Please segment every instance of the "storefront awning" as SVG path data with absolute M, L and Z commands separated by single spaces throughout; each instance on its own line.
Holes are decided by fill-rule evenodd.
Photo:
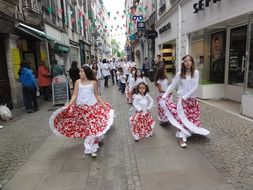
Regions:
M 55 50 L 60 52 L 67 53 L 71 50 L 70 49 L 68 46 L 58 43 L 55 43 L 54 48 Z
M 44 32 L 40 30 L 34 28 L 30 26 L 26 25 L 22 23 L 19 23 L 15 25 L 16 28 L 36 38 L 41 40 L 45 40 L 53 44 L 53 49 L 59 52 L 66 53 L 68 53 L 70 50 L 70 48 L 66 45 L 59 42 L 55 39 L 52 37 L 48 35 Z
M 22 23 L 19 23 L 15 25 L 16 28 L 32 36 L 41 40 L 46 40 L 51 42 L 55 41 L 55 39 L 49 36 L 44 32 L 40 30 L 34 28 L 30 26 L 26 25 Z

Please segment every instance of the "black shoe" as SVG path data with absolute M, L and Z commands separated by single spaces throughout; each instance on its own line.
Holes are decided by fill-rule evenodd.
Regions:
M 27 109 L 27 113 L 33 113 L 34 111 L 29 109 L 28 111 Z
M 34 108 L 33 111 L 35 112 L 39 110 L 38 108 Z

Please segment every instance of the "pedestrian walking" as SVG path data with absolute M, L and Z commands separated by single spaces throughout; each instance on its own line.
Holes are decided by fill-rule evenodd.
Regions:
M 144 62 L 142 66 L 142 71 L 144 72 L 144 76 L 147 77 L 149 76 L 150 65 L 149 64 L 147 56 L 144 60 Z
M 52 77 L 50 71 L 46 66 L 44 61 L 42 59 L 39 64 L 38 71 L 38 82 L 40 89 L 41 93 L 42 92 L 44 100 L 49 101 L 53 100 L 52 99 L 52 87 L 51 89 Z
M 97 81 L 93 72 L 90 67 L 86 66 L 82 66 L 80 70 L 80 79 L 76 81 L 73 94 L 69 103 L 65 106 L 55 111 L 52 115 L 49 120 L 49 125 L 53 132 L 57 135 L 64 136 L 72 138 L 80 138 L 84 139 L 84 154 L 91 154 L 92 157 L 96 157 L 99 146 L 99 142 L 103 139 L 105 134 L 110 128 L 113 122 L 114 116 L 114 109 L 113 111 L 108 103 L 104 102 L 98 94 L 98 86 Z
M 71 65 L 71 67 L 69 71 L 69 75 L 72 81 L 73 88 L 75 85 L 76 80 L 78 80 L 80 78 L 79 73 L 80 71 L 78 67 L 77 68 L 78 63 L 77 61 L 73 61 Z
M 109 63 L 107 63 L 106 59 L 103 59 L 102 62 L 103 64 L 101 66 L 102 75 L 104 79 L 104 87 L 106 88 L 110 87 L 108 86 L 108 82 L 110 75 L 110 67 Z
M 127 81 L 125 92 L 127 98 L 127 102 L 130 104 L 132 104 L 133 99 L 132 98 L 132 92 L 130 88 L 130 86 L 133 86 L 133 84 L 132 84 L 135 80 L 134 79 L 136 71 L 137 70 L 136 67 L 132 67 Z
M 33 73 L 30 66 L 30 62 L 26 61 L 22 61 L 21 64 L 21 66 L 18 73 L 19 75 L 19 81 L 21 82 L 22 86 L 23 99 L 25 108 L 28 114 L 36 111 L 38 111 L 37 94 L 36 95 L 38 85 L 34 75 L 33 74 Z
M 165 68 L 159 68 L 157 71 L 155 82 L 156 88 L 157 86 L 158 94 L 158 95 L 156 99 L 157 100 L 158 116 L 158 120 L 159 120 L 161 125 L 166 124 L 164 123 L 168 122 L 168 118 L 166 117 L 165 112 L 162 107 L 161 105 L 161 101 L 163 101 L 162 96 L 165 92 L 167 89 L 169 85 L 169 81 L 167 77 L 166 70 Z M 173 95 L 169 94 L 165 97 L 165 101 L 167 102 L 174 101 L 172 100 L 172 96 Z
M 177 93 L 178 99 L 177 104 L 170 101 L 163 101 L 161 106 L 165 110 L 165 114 L 169 120 L 171 124 L 175 126 L 178 129 L 176 135 L 177 138 L 180 138 L 179 145 L 184 148 L 187 147 L 187 138 L 194 134 L 204 135 L 205 136 L 209 134 L 208 130 L 202 127 L 202 124 L 200 120 L 200 108 L 199 103 L 196 97 L 197 93 L 199 78 L 199 71 L 195 69 L 194 60 L 191 55 L 185 55 L 182 59 L 181 72 L 177 73 L 171 84 L 161 98 L 165 99 L 172 91 L 178 85 Z
M 146 137 L 149 137 L 153 135 L 153 130 L 155 123 L 155 122 L 150 112 L 150 108 L 151 109 L 153 105 L 153 101 L 152 97 L 148 94 L 149 90 L 149 89 L 148 85 L 144 82 L 140 82 L 137 87 L 137 94 L 134 95 L 133 106 L 130 111 L 134 110 L 132 116 L 130 116 L 130 121 L 131 131 L 135 140 L 137 141 Z

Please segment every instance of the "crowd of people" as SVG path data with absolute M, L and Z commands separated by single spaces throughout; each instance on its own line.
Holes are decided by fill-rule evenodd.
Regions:
M 111 127 L 114 119 L 114 110 L 109 103 L 101 99 L 101 87 L 108 88 L 116 85 L 120 93 L 126 97 L 126 101 L 133 106 L 129 111 L 129 121 L 130 127 L 134 140 L 138 141 L 144 138 L 152 136 L 155 123 L 154 117 L 150 111 L 154 103 L 153 99 L 149 93 L 149 86 L 146 78 L 150 69 L 147 58 L 139 69 L 133 61 L 120 59 L 118 60 L 114 59 L 108 60 L 104 59 L 98 62 L 94 62 L 89 65 L 83 64 L 79 70 L 77 61 L 72 62 L 69 74 L 73 87 L 71 99 L 68 103 L 54 112 L 49 120 L 50 127 L 56 135 L 84 139 L 84 154 L 89 154 L 93 157 L 96 157 L 100 142 Z M 181 69 L 170 82 L 168 78 L 164 64 L 159 56 L 155 64 L 155 84 L 157 91 L 156 103 L 157 103 L 157 116 L 161 125 L 168 124 L 173 126 L 177 129 L 176 136 L 179 140 L 179 145 L 183 148 L 187 147 L 187 138 L 193 134 L 208 135 L 209 131 L 202 127 L 200 120 L 200 109 L 196 94 L 198 86 L 199 76 L 199 71 L 195 69 L 194 61 L 192 56 L 187 55 L 182 58 Z M 19 71 L 22 87 L 25 107 L 28 113 L 31 113 L 38 110 L 38 104 L 36 98 L 36 90 L 39 86 L 43 94 L 44 99 L 50 101 L 52 97 L 51 94 L 51 78 L 65 73 L 62 69 L 55 61 L 50 72 L 43 61 L 39 64 L 38 75 L 38 85 L 35 79 L 28 62 L 23 62 Z M 176 88 L 177 101 L 173 100 L 173 93 Z

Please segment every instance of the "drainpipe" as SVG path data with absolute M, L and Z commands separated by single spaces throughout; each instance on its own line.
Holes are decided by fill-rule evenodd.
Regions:
M 181 32 L 182 34 L 181 29 L 182 31 L 181 27 L 182 23 L 181 10 L 181 6 L 179 2 L 178 7 L 178 24 L 179 22 L 178 28 L 179 26 L 178 31 L 178 48 L 177 59 L 177 63 L 179 63 L 175 65 L 177 65 L 176 70 L 176 72 L 180 71 L 181 67 L 181 61 L 179 60 L 181 60 L 180 56 L 181 58 L 181 45 L 182 47 L 181 42 L 182 38 L 181 37 Z

